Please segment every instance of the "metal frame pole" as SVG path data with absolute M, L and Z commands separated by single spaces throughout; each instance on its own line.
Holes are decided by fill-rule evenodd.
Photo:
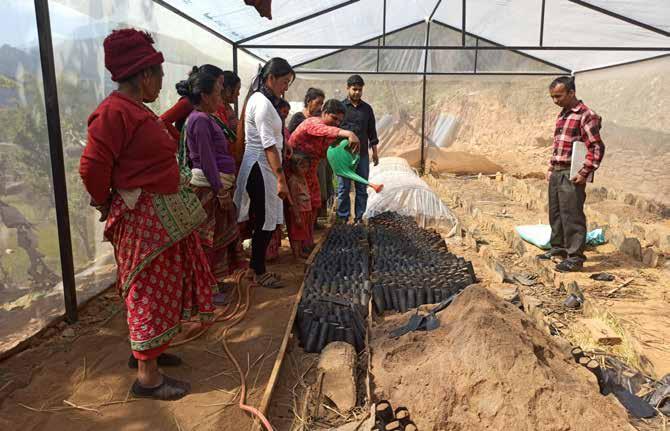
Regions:
M 474 67 L 474 74 L 477 74 L 478 53 L 479 42 L 479 38 L 476 38 L 475 41 L 475 48 Z
M 425 76 L 471 76 L 475 75 L 490 76 L 563 76 L 571 71 L 543 72 L 479 72 L 475 73 L 469 71 L 467 72 L 426 72 Z M 298 73 L 305 75 L 313 74 L 318 75 L 350 75 L 354 74 L 367 75 L 387 75 L 410 76 L 422 76 L 425 74 L 420 70 L 416 72 L 398 71 L 381 71 L 381 72 L 361 70 L 299 70 Z
M 466 0 L 462 0 L 462 27 L 461 31 L 462 41 L 462 46 L 466 46 Z
M 385 45 L 386 31 L 386 22 L 387 4 L 386 0 L 384 0 L 383 3 L 383 22 L 382 37 L 381 39 L 382 45 Z M 380 58 L 380 48 L 379 50 L 380 42 L 378 38 L 378 42 L 377 45 L 378 47 L 377 52 L 376 71 L 379 72 Z
M 61 132 L 55 67 L 49 13 L 48 0 L 34 0 L 41 64 L 44 92 L 46 115 L 54 193 L 61 266 L 66 316 L 68 322 L 73 323 L 78 320 L 78 316 L 72 247 L 69 217 L 62 137 Z
M 670 38 L 670 32 L 653 26 L 631 18 L 624 15 L 619 14 L 612 11 L 592 4 L 586 1 L 580 0 L 567 0 L 570 2 L 595 11 L 606 15 L 611 17 L 647 30 Z
M 592 51 L 615 52 L 666 52 L 670 51 L 670 46 L 641 46 L 634 47 L 630 46 L 626 47 L 618 46 L 545 46 L 541 47 L 537 46 L 521 46 L 517 45 L 505 46 L 497 44 L 493 46 L 480 46 L 480 50 L 510 50 L 517 51 L 521 50 L 536 51 Z M 377 46 L 363 45 L 339 45 L 317 44 L 310 45 L 304 44 L 252 44 L 243 46 L 246 48 L 259 49 L 317 49 L 321 50 L 325 49 L 342 50 L 348 49 L 361 50 L 377 49 Z M 471 50 L 473 47 L 457 45 L 436 45 L 426 48 L 430 50 L 451 50 L 456 51 L 467 50 Z M 408 45 L 386 45 L 384 49 L 395 50 L 425 50 L 426 46 Z M 481 37 L 480 38 L 484 41 L 491 43 L 497 43 Z M 434 20 L 436 24 L 444 24 Z
M 236 43 L 222 34 L 214 30 L 208 26 L 190 16 L 179 9 L 166 2 L 165 0 L 151 0 L 155 3 L 159 5 L 184 19 L 194 25 L 206 31 L 224 41 L 232 45 Z M 250 51 L 245 49 L 244 47 L 239 47 L 242 51 L 251 56 L 262 62 L 268 61 Z
M 423 176 L 425 172 L 425 140 L 426 118 L 426 98 L 427 76 L 428 58 L 430 42 L 430 28 L 432 20 L 440 5 L 442 0 L 438 0 L 426 22 L 426 35 L 424 47 L 424 60 L 422 82 L 422 114 L 421 137 L 420 160 L 420 172 Z
M 545 12 L 546 0 L 542 0 L 541 11 L 540 33 L 540 35 L 539 46 L 542 47 L 543 45 L 544 26 L 545 18 Z
M 275 32 L 295 25 L 312 19 L 350 5 L 358 2 L 361 0 L 348 0 L 344 2 L 319 11 L 295 20 L 278 26 L 261 32 L 239 40 L 235 43 L 242 45 L 249 41 Z
M 336 54 L 344 51 L 349 48 L 342 48 L 332 52 L 322 55 L 316 57 L 309 60 L 298 63 L 299 64 L 292 65 L 294 69 L 305 65 L 310 63 Z M 422 20 L 415 22 L 399 28 L 387 33 L 380 36 L 383 38 L 383 43 L 385 46 L 385 38 L 387 35 L 391 35 L 416 26 L 425 23 L 425 20 Z M 356 45 L 360 45 L 368 43 L 376 39 L 379 39 L 380 35 L 367 39 L 357 43 Z
M 425 140 L 426 118 L 426 91 L 427 79 L 428 51 L 427 47 L 428 47 L 430 39 L 430 18 L 426 24 L 426 34 L 424 56 L 424 60 L 422 82 L 422 112 L 421 135 L 420 162 L 420 172 L 422 176 L 425 172 Z
M 237 44 L 233 44 L 232 49 L 233 47 L 232 57 L 233 67 L 233 71 L 235 75 L 239 76 L 238 67 L 238 48 Z M 237 118 L 238 116 L 239 118 L 239 104 L 237 100 L 236 100 L 234 104 L 234 110 Z

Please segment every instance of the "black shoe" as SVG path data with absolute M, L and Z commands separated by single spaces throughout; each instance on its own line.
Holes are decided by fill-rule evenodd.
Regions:
M 583 266 L 583 260 L 568 258 L 555 266 L 555 270 L 559 272 L 575 272 L 581 270 Z
M 191 387 L 190 383 L 177 380 L 163 375 L 163 381 L 159 386 L 152 388 L 143 387 L 137 380 L 132 384 L 131 392 L 134 397 L 141 398 L 152 398 L 158 400 L 162 400 L 169 401 L 181 399 L 191 391 Z
M 553 248 L 548 251 L 539 255 L 537 255 L 537 258 L 541 260 L 550 260 L 555 256 L 563 258 L 567 258 L 567 253 L 565 250 L 559 249 L 553 249 Z
M 157 361 L 158 366 L 165 367 L 172 367 L 181 365 L 182 361 L 178 356 L 167 353 L 163 353 L 158 356 Z M 128 363 L 128 367 L 132 369 L 138 369 L 138 361 L 131 353 Z

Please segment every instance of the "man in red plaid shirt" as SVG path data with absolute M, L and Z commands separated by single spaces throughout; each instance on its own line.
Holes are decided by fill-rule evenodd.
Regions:
M 594 171 L 599 167 L 603 157 L 605 148 L 600 136 L 601 118 L 576 97 L 574 78 L 568 77 L 560 77 L 553 81 L 549 88 L 551 97 L 555 104 L 562 108 L 557 119 L 553 142 L 553 152 L 546 177 L 549 184 L 549 216 L 552 232 L 550 241 L 551 249 L 538 257 L 542 259 L 550 259 L 554 257 L 566 258 L 556 266 L 556 270 L 563 272 L 578 271 L 586 259 L 584 252 L 586 241 L 586 219 L 583 208 L 586 196 L 585 190 L 586 182 L 592 180 Z M 573 144 L 576 140 L 586 144 L 587 154 L 583 165 L 576 175 L 571 178 L 570 173 Z

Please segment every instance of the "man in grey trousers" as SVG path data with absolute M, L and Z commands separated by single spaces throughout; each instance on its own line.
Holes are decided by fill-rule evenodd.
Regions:
M 586 196 L 586 182 L 591 181 L 604 156 L 605 147 L 600 137 L 601 118 L 576 97 L 576 89 L 573 77 L 559 77 L 550 84 L 550 95 L 555 104 L 562 108 L 557 118 L 553 142 L 553 151 L 546 177 L 549 184 L 549 219 L 552 230 L 551 241 L 551 249 L 537 257 L 547 260 L 557 256 L 565 259 L 554 268 L 561 272 L 577 271 L 581 269 L 586 258 L 584 254 L 587 228 L 584 207 Z M 570 177 L 573 143 L 577 141 L 582 142 L 586 145 L 586 159 L 576 175 Z

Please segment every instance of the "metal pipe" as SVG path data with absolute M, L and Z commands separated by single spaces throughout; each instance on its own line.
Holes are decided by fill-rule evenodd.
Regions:
M 40 55 L 43 83 L 51 165 L 53 180 L 56 215 L 65 306 L 66 316 L 69 323 L 75 323 L 78 319 L 76 289 L 70 228 L 65 169 L 64 164 L 63 145 L 60 124 L 60 119 L 54 58 L 48 2 L 47 0 L 35 0 L 35 11 L 38 34 Z
M 235 75 L 239 76 L 238 67 L 238 48 L 237 44 L 233 44 L 232 60 L 233 64 L 233 71 Z M 239 118 L 239 103 L 237 99 L 234 104 L 234 110 L 237 118 Z
M 325 58 L 343 51 L 348 48 L 343 48 L 314 58 L 297 64 L 292 66 L 294 69 L 318 60 Z M 424 23 L 424 19 L 419 21 L 415 22 L 399 28 L 390 32 L 387 34 L 382 35 L 385 43 L 385 36 L 394 34 L 399 32 Z M 368 43 L 376 39 L 379 39 L 379 36 L 375 36 L 375 37 L 367 39 L 363 41 L 357 44 L 363 44 Z
M 670 47 L 656 47 L 646 46 L 642 47 L 584 46 L 503 46 L 482 46 L 478 49 L 489 50 L 518 50 L 541 51 L 596 51 L 615 52 L 619 51 L 630 52 L 642 52 L 655 51 L 670 52 Z M 292 45 L 282 44 L 272 45 L 255 44 L 243 46 L 249 49 L 349 49 L 362 50 L 377 49 L 377 46 L 365 45 Z M 383 49 L 398 50 L 453 50 L 457 51 L 464 50 L 472 50 L 474 47 L 457 45 L 437 45 L 428 47 L 412 45 L 386 45 Z
M 594 68 L 584 69 L 574 71 L 574 74 L 595 71 L 602 70 L 617 67 L 634 64 L 664 58 L 670 56 L 670 54 L 662 54 L 660 55 L 642 59 L 635 60 L 627 62 L 604 66 Z
M 579 0 L 567 0 L 573 3 L 587 8 L 628 23 L 662 35 L 670 38 L 670 32 L 666 31 L 645 23 L 636 20 L 624 15 L 619 14 L 592 4 L 585 1 Z
M 389 71 L 382 71 L 378 72 L 374 71 L 350 70 L 302 70 L 298 69 L 295 73 L 311 75 L 350 75 L 354 74 L 367 75 L 393 75 L 416 76 L 424 76 L 423 72 Z M 475 72 L 426 72 L 425 76 L 469 76 L 473 75 L 490 76 L 561 76 L 568 72 Z
M 546 0 L 542 0 L 541 11 L 540 33 L 540 35 L 539 46 L 542 47 L 543 45 L 544 26 L 545 18 L 545 6 Z
M 165 8 L 191 23 L 215 36 L 224 41 L 234 46 L 235 42 L 230 39 L 222 34 L 216 31 L 199 21 L 163 0 L 151 0 L 155 3 Z M 251 56 L 262 62 L 266 62 L 267 60 L 247 50 L 243 47 L 239 47 L 242 51 Z
M 230 44 L 236 43 L 230 39 L 222 34 L 218 32 L 187 14 L 180 9 L 163 0 L 152 0 L 157 4 L 163 7 L 176 14 L 193 24 L 214 35 Z
M 462 27 L 461 31 L 462 41 L 462 46 L 466 46 L 466 0 L 462 0 Z
M 533 60 L 564 71 L 567 73 L 571 73 L 570 69 L 566 68 L 562 66 L 534 56 L 524 52 L 514 50 L 506 47 L 517 54 Z M 473 34 L 466 32 L 467 35 L 474 37 L 484 42 L 497 46 L 503 47 L 503 45 L 489 39 Z M 433 22 L 444 27 L 456 31 L 460 31 L 455 27 L 451 26 L 438 20 L 434 20 Z
M 385 0 L 383 2 L 383 20 L 382 37 L 381 41 L 382 45 L 385 45 L 386 31 L 386 21 L 387 5 L 387 1 Z M 379 48 L 380 44 L 380 40 L 378 38 L 377 43 L 378 48 L 377 51 L 377 56 L 376 69 L 377 73 L 379 71 L 380 59 L 380 52 Z
M 425 155 L 424 151 L 425 145 L 426 112 L 426 96 L 427 76 L 428 54 L 428 48 L 430 40 L 430 29 L 432 14 L 428 21 L 427 20 L 426 30 L 423 71 L 422 82 L 422 110 L 421 137 L 420 160 L 420 172 L 422 176 L 425 172 Z M 439 1 L 433 12 L 433 14 L 439 5 Z
M 431 13 L 428 19 L 429 22 L 432 21 L 433 18 L 437 10 L 440 5 L 442 0 L 438 0 Z

